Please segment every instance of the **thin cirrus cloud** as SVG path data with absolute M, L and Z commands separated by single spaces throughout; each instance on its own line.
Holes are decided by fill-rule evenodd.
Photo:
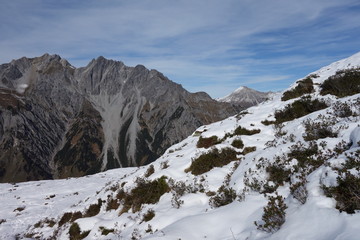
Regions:
M 75 66 L 84 66 L 93 58 L 101 55 L 110 58 L 123 61 L 128 65 L 142 64 L 149 68 L 157 69 L 173 80 L 181 84 L 190 91 L 206 90 L 212 97 L 220 97 L 241 86 L 246 85 L 263 91 L 284 89 L 297 79 L 322 66 L 357 52 L 360 33 L 360 2 L 353 0 L 305 0 L 301 1 L 289 0 L 226 0 L 222 1 L 212 0 L 191 0 L 167 1 L 163 0 L 117 1 L 112 0 L 104 1 L 62 1 L 21 0 L 4 2 L 0 11 L 0 47 L 1 53 L 0 62 L 8 62 L 12 59 L 24 56 L 32 57 L 41 55 L 46 52 L 58 54 L 67 59 Z

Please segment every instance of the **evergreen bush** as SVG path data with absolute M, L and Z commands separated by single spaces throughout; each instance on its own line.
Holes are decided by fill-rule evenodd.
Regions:
M 236 198 L 237 196 L 235 190 L 226 186 L 222 185 L 218 190 L 215 196 L 214 196 L 209 199 L 209 204 L 213 207 L 217 207 L 215 208 L 222 206 L 232 203 Z
M 232 161 L 237 160 L 237 152 L 234 150 L 230 148 L 225 148 L 220 151 L 216 148 L 211 151 L 200 156 L 192 161 L 191 165 L 188 169 L 184 170 L 187 172 L 190 171 L 191 173 L 195 175 L 199 175 L 209 171 L 215 167 L 221 167 L 231 162 Z
M 314 92 L 312 77 L 310 76 L 306 78 L 299 81 L 298 80 L 298 85 L 294 88 L 285 92 L 284 93 L 281 99 L 282 101 L 286 101 L 290 99 L 296 98 L 304 95 L 305 94 L 309 94 L 313 92 Z
M 207 138 L 200 136 L 198 141 L 197 144 L 197 148 L 208 148 L 219 143 L 220 143 L 220 142 L 217 136 L 212 136 Z
M 331 94 L 340 97 L 350 96 L 355 94 L 360 93 L 360 68 L 356 68 L 358 69 L 350 69 L 338 71 L 335 75 L 330 77 L 322 83 L 321 88 L 320 94 L 322 95 Z
M 256 222 L 255 223 L 258 229 L 269 233 L 273 233 L 279 230 L 284 222 L 285 222 L 285 215 L 286 215 L 285 211 L 287 207 L 282 197 L 278 195 L 274 197 L 270 195 L 268 203 L 264 208 L 264 213 L 262 217 L 263 223 L 264 224 L 260 224 Z
M 276 122 L 281 123 L 293 120 L 301 117 L 316 111 L 323 109 L 327 107 L 326 103 L 317 99 L 313 100 L 312 101 L 310 97 L 303 97 L 299 100 L 295 101 L 291 104 L 287 105 L 283 110 L 277 110 L 275 113 Z

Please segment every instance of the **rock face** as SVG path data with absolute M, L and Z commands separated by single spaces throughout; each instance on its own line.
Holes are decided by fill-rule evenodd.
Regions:
M 238 110 L 242 110 L 260 103 L 267 100 L 273 93 L 271 92 L 261 92 L 244 86 L 235 90 L 235 91 L 228 95 L 222 98 L 218 99 L 219 102 L 225 102 L 233 104 Z
M 46 55 L 36 58 L 22 58 L 0 66 L 0 182 L 21 181 L 81 176 L 113 168 L 143 165 L 152 162 L 170 146 L 188 136 L 199 126 L 223 119 L 237 112 L 231 104 L 218 102 L 212 99 L 205 93 L 190 93 L 155 70 L 148 70 L 143 66 L 129 67 L 118 61 L 108 60 L 102 57 L 93 60 L 85 67 L 75 69 L 65 60 L 56 55 Z

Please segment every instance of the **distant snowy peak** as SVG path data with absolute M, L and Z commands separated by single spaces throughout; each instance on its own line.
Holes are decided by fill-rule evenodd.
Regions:
M 272 92 L 262 92 L 243 86 L 240 87 L 230 94 L 222 98 L 217 99 L 220 102 L 227 102 L 233 104 L 242 108 L 245 108 L 256 105 L 268 99 Z

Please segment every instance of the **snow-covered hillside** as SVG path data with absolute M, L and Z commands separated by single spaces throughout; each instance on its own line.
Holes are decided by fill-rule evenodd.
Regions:
M 324 81 L 335 74 L 339 78 L 348 76 L 346 71 L 339 70 L 349 69 L 351 77 L 359 72 L 360 62 L 360 53 L 321 69 L 298 81 L 282 93 L 277 93 L 269 100 L 225 120 L 198 128 L 194 133 L 183 141 L 169 148 L 163 156 L 149 166 L 111 170 L 90 176 L 60 180 L 30 182 L 15 184 L 0 184 L 0 235 L 0 239 L 28 238 L 51 239 L 187 239 L 318 239 L 359 239 L 358 230 L 360 223 L 359 179 L 360 163 L 360 93 L 339 97 L 324 93 Z M 310 93 L 297 95 L 303 88 Z M 289 121 L 290 114 L 296 114 Z M 353 184 L 348 185 L 349 178 Z

